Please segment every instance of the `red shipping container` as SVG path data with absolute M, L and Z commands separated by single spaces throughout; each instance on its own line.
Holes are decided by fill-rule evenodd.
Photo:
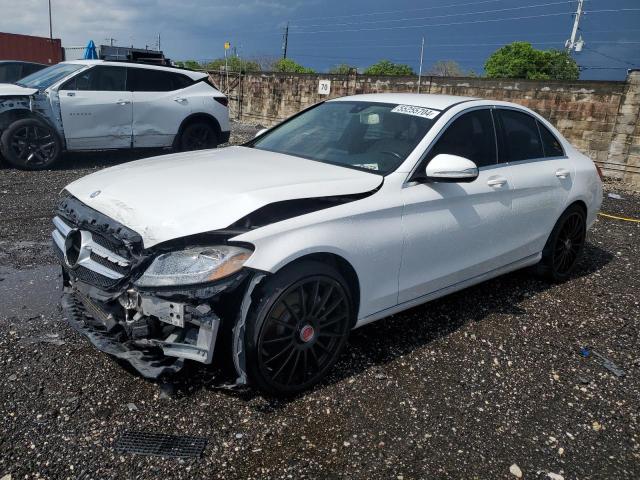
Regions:
M 60 39 L 51 39 L 44 37 L 40 37 L 25 35 L 0 32 L 0 60 L 17 60 L 35 62 L 51 65 L 62 61 L 62 48 Z

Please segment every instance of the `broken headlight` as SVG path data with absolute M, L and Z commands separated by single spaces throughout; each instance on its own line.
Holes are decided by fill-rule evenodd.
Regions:
M 240 270 L 252 253 L 249 249 L 236 246 L 223 245 L 219 246 L 193 248 L 159 255 L 135 283 L 139 287 L 159 287 L 198 284 L 210 282 L 223 278 Z

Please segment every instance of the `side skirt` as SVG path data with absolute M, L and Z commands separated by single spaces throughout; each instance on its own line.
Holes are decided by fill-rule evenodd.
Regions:
M 359 319 L 354 328 L 358 328 L 372 322 L 433 300 L 501 275 L 529 266 L 534 265 L 541 260 L 542 254 L 541 252 L 517 261 L 463 281 L 430 293 L 414 299 L 375 313 L 363 318 Z

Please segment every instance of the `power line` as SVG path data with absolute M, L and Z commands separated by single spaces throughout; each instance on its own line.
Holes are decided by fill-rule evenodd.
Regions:
M 294 19 L 294 21 L 314 20 L 321 19 L 351 18 L 356 17 L 379 15 L 383 15 L 398 13 L 404 13 L 429 10 L 444 8 L 479 5 L 479 4 L 496 3 L 504 0 L 481 0 L 483 1 L 460 3 L 426 7 L 415 9 L 405 9 L 401 10 L 385 11 L 364 13 L 321 17 L 307 17 L 303 19 Z
M 374 20 L 370 21 L 343 23 L 332 24 L 333 27 L 381 23 L 388 22 L 394 22 L 413 21 L 429 19 L 444 18 L 459 16 L 478 15 L 483 14 L 517 10 L 542 7 L 562 4 L 566 4 L 567 0 L 558 1 L 538 4 L 487 10 L 481 11 L 456 13 L 423 17 L 418 17 L 395 19 Z M 320 27 L 325 27 L 327 24 L 317 24 L 313 25 L 303 25 L 299 28 Z
M 558 16 L 567 16 L 567 12 L 551 13 L 514 17 L 455 22 L 434 24 L 403 26 L 397 26 L 366 28 L 350 29 L 332 30 L 302 31 L 290 32 L 298 35 L 307 34 L 330 33 L 334 34 L 348 32 L 373 31 L 422 28 L 428 28 L 448 26 L 466 25 L 498 22 L 551 17 Z M 635 12 L 640 11 L 640 8 L 627 8 L 625 9 L 619 9 L 593 10 L 587 11 L 584 13 L 617 12 Z
M 632 67 L 638 65 L 631 62 L 606 54 L 594 49 L 588 48 L 590 47 L 585 47 L 586 49 L 603 57 L 616 61 L 620 62 Z

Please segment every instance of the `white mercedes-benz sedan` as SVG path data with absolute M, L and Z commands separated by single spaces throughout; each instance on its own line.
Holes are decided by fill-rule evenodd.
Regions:
M 251 384 L 270 394 L 288 394 L 304 390 L 321 380 L 338 358 L 352 329 L 510 271 L 532 266 L 553 282 L 569 278 L 583 250 L 587 228 L 594 222 L 603 197 L 600 173 L 592 161 L 574 148 L 549 122 L 531 110 L 509 103 L 451 96 L 406 94 L 376 94 L 345 97 L 320 103 L 259 134 L 243 146 L 159 156 L 103 170 L 67 185 L 54 219 L 53 244 L 63 266 L 65 289 L 63 301 L 70 324 L 88 337 L 97 348 L 129 362 L 145 377 L 154 378 L 180 370 L 186 359 L 206 364 L 228 359 L 237 379 L 233 385 Z

